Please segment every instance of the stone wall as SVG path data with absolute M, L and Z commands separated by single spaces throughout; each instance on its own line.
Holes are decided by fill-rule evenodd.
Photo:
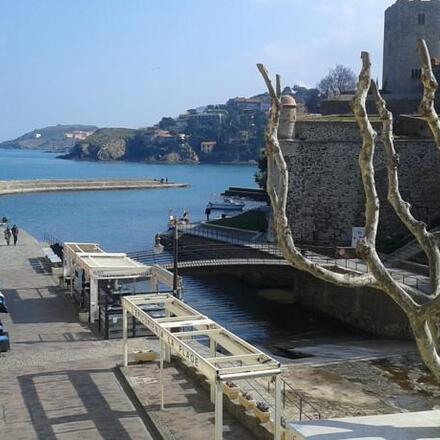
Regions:
M 292 290 L 293 302 L 301 305 L 320 314 L 337 320 L 364 331 L 380 336 L 401 339 L 412 339 L 412 333 L 406 316 L 399 307 L 383 292 L 368 288 L 343 288 L 320 280 L 304 272 L 299 271 L 287 266 L 232 266 L 219 267 L 210 267 L 210 275 L 226 274 L 238 277 L 245 283 L 254 286 L 256 290 L 277 287 Z M 206 268 L 181 269 L 181 273 L 193 275 L 206 275 Z
M 402 114 L 417 114 L 421 98 L 421 93 L 413 96 L 392 94 L 388 94 L 384 93 L 383 95 L 387 102 L 388 109 L 393 113 L 394 117 L 397 117 Z M 320 109 L 322 115 L 352 115 L 351 102 L 353 95 L 352 96 L 336 97 L 327 99 L 321 102 Z M 367 97 L 367 110 L 370 115 L 377 114 L 377 110 L 376 105 L 372 96 Z M 438 109 L 439 101 L 439 96 L 437 96 L 436 102 L 436 106 Z
M 308 121 L 297 121 L 296 138 L 292 141 L 282 141 L 282 147 L 289 170 L 289 196 L 287 210 L 295 240 L 320 244 L 350 245 L 352 227 L 364 226 L 364 196 L 358 163 L 358 156 L 361 145 L 361 141 L 356 123 L 352 122 Z M 395 144 L 401 159 L 399 174 L 402 195 L 413 205 L 413 213 L 420 216 L 425 220 L 432 219 L 440 213 L 440 197 L 436 189 L 440 184 L 440 162 L 436 148 L 431 140 L 421 139 L 397 138 Z M 387 182 L 386 170 L 383 161 L 383 149 L 378 141 L 375 160 L 377 185 L 381 203 L 381 216 L 378 240 L 382 241 L 386 239 L 404 237 L 407 233 L 386 200 Z

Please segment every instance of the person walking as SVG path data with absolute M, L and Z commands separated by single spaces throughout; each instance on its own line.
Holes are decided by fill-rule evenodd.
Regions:
M 9 227 L 7 226 L 4 232 L 4 237 L 8 246 L 10 245 L 11 233 L 11 231 Z
M 16 246 L 18 238 L 19 230 L 15 224 L 14 224 L 11 230 L 13 236 L 14 246 Z
M 210 219 L 211 209 L 212 208 L 208 207 L 205 210 L 205 214 L 208 222 Z

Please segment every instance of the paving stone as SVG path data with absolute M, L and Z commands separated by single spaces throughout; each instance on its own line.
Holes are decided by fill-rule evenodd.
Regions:
M 0 439 L 14 440 L 51 439 L 143 439 L 152 439 L 150 434 L 117 380 L 113 368 L 122 358 L 122 341 L 102 341 L 95 338 L 88 328 L 77 321 L 72 305 L 57 284 L 57 280 L 48 272 L 39 243 L 22 230 L 17 247 L 0 245 L 0 288 L 5 295 L 10 314 L 0 316 L 11 338 L 11 352 L 0 354 Z M 133 341 L 134 346 L 143 347 L 144 341 Z

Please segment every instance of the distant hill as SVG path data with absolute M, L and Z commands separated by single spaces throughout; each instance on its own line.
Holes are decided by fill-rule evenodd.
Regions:
M 0 148 L 7 149 L 39 149 L 49 151 L 60 152 L 69 151 L 77 142 L 85 139 L 99 128 L 91 125 L 57 125 L 33 130 L 13 140 L 7 141 L 0 143 Z

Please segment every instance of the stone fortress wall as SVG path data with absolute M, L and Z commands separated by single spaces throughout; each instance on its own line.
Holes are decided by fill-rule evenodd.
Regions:
M 358 157 L 362 142 L 357 125 L 350 109 L 351 95 L 341 95 L 323 103 L 321 110 L 325 117 L 317 115 L 296 121 L 294 102 L 282 110 L 286 115 L 290 111 L 290 116 L 281 120 L 294 126 L 287 137 L 282 129 L 279 136 L 289 171 L 289 196 L 287 210 L 295 240 L 317 244 L 350 244 L 352 227 L 364 227 L 364 194 L 358 162 Z M 422 37 L 426 40 L 432 56 L 438 73 L 440 65 L 440 0 L 398 0 L 385 11 L 384 63 L 383 80 L 384 95 L 388 107 L 395 116 L 400 115 L 395 125 L 395 145 L 400 158 L 399 177 L 402 196 L 411 203 L 413 214 L 424 222 L 440 222 L 440 196 L 438 190 L 440 182 L 440 157 L 426 123 L 418 117 L 404 115 L 416 112 L 422 95 L 422 87 L 419 74 L 420 64 L 416 47 L 417 39 Z M 386 239 L 399 240 L 408 234 L 387 201 L 387 177 L 382 146 L 378 135 L 375 165 L 376 181 L 381 204 L 381 215 L 378 240 L 383 243 Z M 377 122 L 372 124 L 378 133 L 381 127 L 371 95 L 367 100 L 367 110 Z
M 358 163 L 358 156 L 362 144 L 357 125 L 354 121 L 339 122 L 322 120 L 318 117 L 314 120 L 302 120 L 296 122 L 294 138 L 290 140 L 284 139 L 280 140 L 289 171 L 289 194 L 287 212 L 295 239 L 302 242 L 309 242 L 317 244 L 333 244 L 350 245 L 352 227 L 364 227 L 364 193 Z M 413 206 L 412 212 L 427 221 L 428 216 L 432 219 L 440 214 L 440 196 L 438 192 L 440 185 L 440 155 L 431 139 L 410 137 L 397 137 L 395 141 L 396 149 L 401 159 L 399 170 L 401 193 Z M 378 141 L 376 152 L 376 178 L 378 191 L 381 202 L 380 225 L 378 238 L 379 242 L 391 237 L 402 237 L 408 234 L 386 200 L 387 180 L 382 144 Z M 375 129 L 380 130 L 380 124 L 374 122 Z
M 393 94 L 419 95 L 421 91 L 420 77 L 415 73 L 420 69 L 420 65 L 416 49 L 416 43 L 418 38 L 426 39 L 432 58 L 440 58 L 440 0 L 398 0 L 385 11 L 383 78 L 383 89 Z

